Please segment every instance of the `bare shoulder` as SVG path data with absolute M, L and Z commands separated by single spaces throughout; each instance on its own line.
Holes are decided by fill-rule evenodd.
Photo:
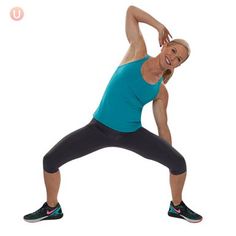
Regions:
M 166 105 L 164 106 L 167 107 L 168 101 L 169 96 L 168 91 L 165 85 L 164 84 L 163 82 L 160 87 L 159 93 L 158 94 L 154 100 L 152 101 L 155 101 L 159 99 L 163 101 L 162 102 Z
M 138 41 L 130 43 L 129 47 L 125 55 L 120 64 L 121 65 L 137 60 L 143 58 L 147 53 L 147 51 L 145 43 L 142 36 L 141 35 Z

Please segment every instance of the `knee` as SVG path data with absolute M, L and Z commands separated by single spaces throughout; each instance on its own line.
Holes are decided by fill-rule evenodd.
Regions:
M 187 167 L 186 162 L 183 156 L 182 155 L 178 155 L 176 158 L 174 165 L 170 169 L 171 174 L 175 175 L 179 175 L 185 173 L 187 171 Z
M 51 155 L 47 154 L 43 157 L 43 167 L 44 171 L 48 172 L 49 173 L 54 173 L 58 171 L 58 168 L 54 160 Z

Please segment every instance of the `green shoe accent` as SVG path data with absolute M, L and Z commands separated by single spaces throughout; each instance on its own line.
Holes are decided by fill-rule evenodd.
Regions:
M 202 221 L 203 217 L 193 211 L 189 208 L 187 207 L 183 201 L 177 206 L 174 206 L 173 202 L 171 200 L 168 214 L 169 216 L 177 218 L 180 218 L 192 223 L 197 223 L 201 221 Z
M 28 222 L 33 223 L 38 222 L 44 220 L 50 220 L 59 219 L 63 217 L 63 215 L 61 207 L 59 203 L 53 208 L 48 206 L 47 202 L 45 202 L 41 208 L 34 212 L 24 216 L 24 220 Z

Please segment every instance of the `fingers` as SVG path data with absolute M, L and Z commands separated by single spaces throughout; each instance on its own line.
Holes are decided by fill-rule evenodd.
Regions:
M 160 41 L 160 46 L 164 46 L 162 45 L 166 44 L 170 42 L 170 40 L 167 36 L 163 36 L 163 37 Z
M 164 28 L 161 33 L 159 39 L 160 46 L 161 46 L 166 43 L 169 43 L 171 41 L 170 38 L 171 37 L 172 39 L 172 36 L 166 28 Z
M 162 39 L 163 38 L 159 37 L 159 42 L 161 48 L 162 45 Z
M 170 33 L 166 30 L 165 34 L 164 35 L 163 40 L 165 43 L 169 43 L 171 41 L 169 37 Z M 171 37 L 172 37 L 172 36 L 171 35 Z
M 168 36 L 169 35 L 172 39 L 172 36 L 168 30 L 166 28 L 166 32 Z

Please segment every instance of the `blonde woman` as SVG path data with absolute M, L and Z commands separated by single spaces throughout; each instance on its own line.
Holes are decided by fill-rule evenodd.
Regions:
M 43 161 L 44 177 L 47 195 L 47 200 L 40 209 L 23 217 L 25 221 L 32 222 L 37 222 L 43 220 L 61 219 L 63 215 L 61 207 L 58 201 L 58 194 L 60 183 L 60 174 L 59 167 L 68 162 L 75 159 L 86 155 L 102 148 L 111 147 L 117 147 L 126 149 L 134 152 L 146 158 L 157 162 L 165 166 L 169 169 L 170 177 L 170 185 L 172 196 L 170 203 L 168 214 L 170 216 L 186 220 L 189 222 L 200 222 L 203 218 L 186 206 L 182 198 L 182 193 L 187 171 L 185 158 L 172 146 L 171 135 L 167 122 L 167 115 L 168 93 L 165 85 L 168 81 L 173 73 L 175 68 L 179 67 L 189 56 L 190 50 L 187 42 L 181 39 L 177 39 L 170 41 L 170 37 L 172 37 L 166 27 L 146 12 L 134 6 L 130 6 L 127 10 L 126 19 L 126 34 L 130 45 L 128 50 L 120 64 L 116 69 L 109 82 L 102 98 L 90 122 L 83 127 L 69 134 L 62 139 L 44 156 Z M 159 32 L 159 42 L 161 47 L 161 51 L 156 57 L 152 57 L 147 54 L 145 42 L 139 27 L 139 22 L 145 23 L 151 26 Z M 152 133 L 143 127 L 141 123 L 141 115 L 143 106 L 152 101 L 153 107 L 153 113 L 157 126 L 159 135 Z

